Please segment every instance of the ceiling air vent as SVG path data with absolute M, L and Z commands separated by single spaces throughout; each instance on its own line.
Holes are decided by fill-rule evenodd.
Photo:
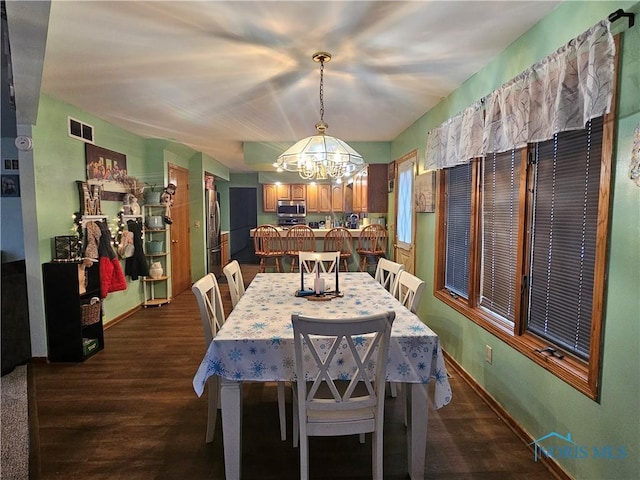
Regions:
M 93 128 L 92 126 L 75 119 L 71 117 L 68 117 L 68 135 L 73 138 L 75 138 L 84 142 L 94 144 Z

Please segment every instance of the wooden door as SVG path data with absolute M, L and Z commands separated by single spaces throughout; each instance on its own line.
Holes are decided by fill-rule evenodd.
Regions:
M 395 161 L 396 168 L 395 179 L 395 200 L 394 247 L 394 255 L 395 261 L 404 265 L 405 270 L 413 274 L 415 273 L 415 251 L 416 223 L 413 197 L 415 176 L 416 172 L 418 159 L 416 150 L 415 150 Z
M 169 181 L 177 186 L 171 209 L 171 217 L 173 221 L 170 227 L 171 249 L 171 274 L 172 296 L 176 296 L 191 286 L 190 226 L 188 170 L 174 165 L 168 164 L 168 175 Z

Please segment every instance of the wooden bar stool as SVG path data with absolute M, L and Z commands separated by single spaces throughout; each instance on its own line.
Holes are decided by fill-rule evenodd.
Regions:
M 315 235 L 312 229 L 305 225 L 296 225 L 288 230 L 285 241 L 285 255 L 290 256 L 291 258 L 291 263 L 290 272 L 294 272 L 299 252 L 303 251 L 308 252 L 315 252 Z
M 276 271 L 281 273 L 280 264 L 280 260 L 284 255 L 284 251 L 282 245 L 282 239 L 279 232 L 275 226 L 266 224 L 256 227 L 254 234 L 254 247 L 255 255 L 260 258 L 260 265 L 259 272 L 266 272 L 267 263 L 269 259 L 273 259 L 275 264 Z
M 360 271 L 367 272 L 370 265 L 376 267 L 378 260 L 386 255 L 388 236 L 388 231 L 381 225 L 375 223 L 363 228 L 360 235 L 358 248 L 356 250 L 360 257 Z
M 323 248 L 325 252 L 332 252 L 339 251 L 341 260 L 345 270 L 343 271 L 349 271 L 348 263 L 353 251 L 353 238 L 349 230 L 343 227 L 335 227 L 328 231 L 324 239 L 324 244 Z

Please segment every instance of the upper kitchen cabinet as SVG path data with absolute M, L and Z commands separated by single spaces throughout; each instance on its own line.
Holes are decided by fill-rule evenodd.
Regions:
M 263 212 L 271 212 L 275 213 L 278 199 L 277 194 L 277 185 L 273 184 L 263 184 Z
M 377 213 L 383 213 L 387 212 L 388 205 L 387 184 L 387 176 L 388 166 L 385 164 L 369 164 L 365 170 L 359 175 L 354 180 L 345 191 L 345 207 L 347 212 L 364 213 L 368 212 Z
M 319 212 L 319 189 L 320 185 L 316 184 L 309 184 L 306 188 L 306 209 L 307 213 L 315 213 Z
M 340 185 L 331 185 L 331 204 L 333 212 L 340 213 L 345 211 L 344 204 L 344 187 L 341 183 Z
M 306 207 L 308 213 L 319 213 L 344 212 L 344 202 L 343 185 L 319 184 L 310 184 L 306 186 Z
M 290 189 L 290 200 L 306 200 L 306 191 L 307 185 L 301 184 L 292 184 L 294 185 L 289 185 Z
M 278 200 L 306 200 L 306 195 L 307 185 L 301 184 L 263 184 L 263 212 L 276 212 L 276 205 Z

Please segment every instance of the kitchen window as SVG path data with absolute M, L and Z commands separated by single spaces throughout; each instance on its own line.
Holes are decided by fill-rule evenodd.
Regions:
M 476 159 L 469 163 L 440 170 L 438 180 L 439 204 L 435 295 L 533 360 L 592 398 L 597 399 L 606 269 L 613 118 L 611 113 L 588 122 L 585 129 L 558 133 L 550 140 Z

